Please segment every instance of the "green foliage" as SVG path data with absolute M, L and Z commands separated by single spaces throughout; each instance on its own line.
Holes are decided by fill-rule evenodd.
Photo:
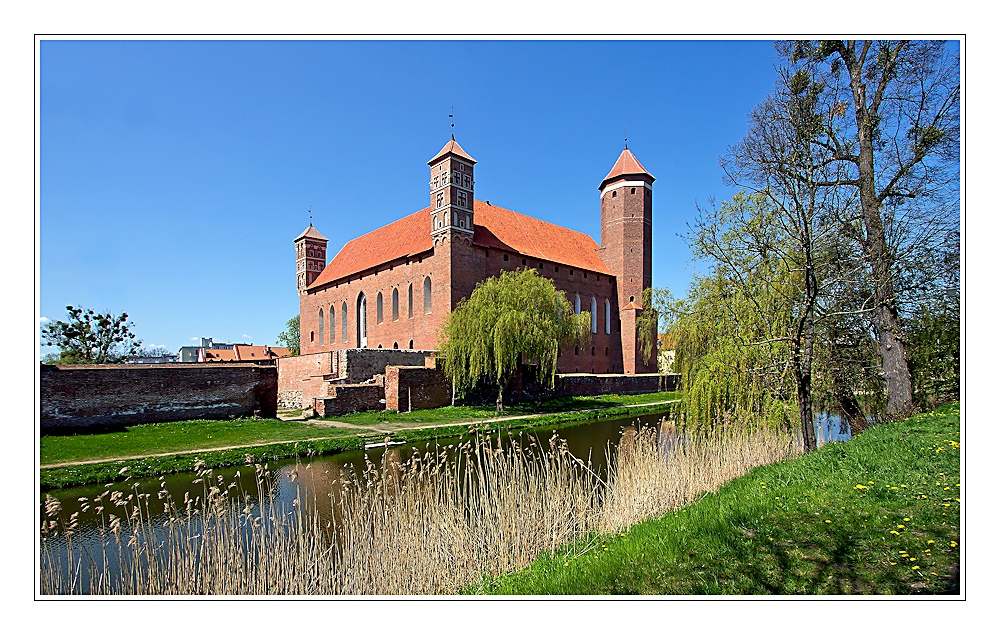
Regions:
M 470 298 L 461 300 L 442 328 L 441 346 L 446 372 L 452 377 L 457 394 L 463 395 L 481 380 L 491 381 L 499 385 L 498 410 L 502 410 L 503 389 L 523 362 L 538 362 L 540 380 L 554 386 L 557 360 L 562 346 L 574 344 L 586 345 L 590 336 L 590 314 L 586 312 L 576 315 L 565 294 L 557 290 L 551 281 L 538 275 L 533 269 L 523 269 L 491 277 L 477 285 Z
M 656 350 L 659 320 L 658 313 L 655 308 L 654 295 L 654 289 L 647 288 L 642 291 L 642 311 L 637 314 L 636 324 L 640 353 L 643 359 L 648 365 Z
M 276 339 L 277 344 L 282 345 L 290 349 L 293 355 L 298 355 L 300 352 L 300 316 L 297 314 L 287 321 L 285 330 L 278 335 Z
M 913 377 L 915 398 L 925 407 L 932 407 L 939 403 L 958 399 L 960 391 L 961 363 L 961 338 L 960 309 L 957 299 L 943 298 L 934 304 L 922 306 L 908 325 L 908 360 Z
M 120 363 L 130 356 L 137 354 L 141 349 L 141 340 L 135 339 L 132 329 L 135 323 L 128 321 L 127 312 L 116 316 L 111 313 L 97 313 L 93 310 L 67 306 L 68 321 L 51 321 L 42 328 L 42 337 L 45 344 L 58 346 L 60 349 L 59 364 L 107 364 Z

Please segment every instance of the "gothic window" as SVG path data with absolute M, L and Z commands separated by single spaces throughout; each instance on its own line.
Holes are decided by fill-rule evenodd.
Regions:
M 596 298 L 592 297 L 591 306 L 591 331 L 596 334 L 598 329 L 597 304 Z
M 322 343 L 324 338 L 324 317 L 323 310 L 319 308 L 318 321 L 318 328 L 319 342 Z
M 378 292 L 376 299 L 376 320 L 379 325 L 383 322 L 383 298 L 381 292 Z
M 341 338 L 344 343 L 346 343 L 348 338 L 348 310 L 347 306 L 346 301 L 342 303 L 341 312 Z
M 411 282 L 408 287 L 408 317 L 411 318 L 413 317 L 413 286 Z
M 606 299 L 605 302 L 605 333 L 610 334 L 611 332 L 611 308 L 610 301 Z
M 574 309 L 576 314 L 579 315 L 581 312 L 581 304 L 580 297 L 577 293 L 575 296 L 574 303 Z
M 362 291 L 358 297 L 356 313 L 357 317 L 357 342 L 356 347 L 363 348 L 367 346 L 367 304 L 365 295 Z
M 335 309 L 334 305 L 330 305 L 328 314 L 329 318 L 329 343 L 334 345 L 335 339 Z
M 430 314 L 432 309 L 431 298 L 431 280 L 429 277 L 425 277 L 423 285 L 424 297 L 424 314 Z
M 398 289 L 394 288 L 392 294 L 392 317 L 393 321 L 399 320 L 399 298 Z

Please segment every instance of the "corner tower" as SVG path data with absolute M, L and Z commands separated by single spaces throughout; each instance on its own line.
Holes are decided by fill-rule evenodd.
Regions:
M 652 286 L 652 184 L 655 179 L 639 162 L 626 146 L 600 186 L 601 200 L 601 256 L 604 263 L 616 277 L 618 307 L 621 324 L 623 367 L 625 374 L 656 372 L 656 352 L 648 363 L 641 358 L 637 341 L 636 320 L 638 313 L 650 307 L 642 307 L 642 291 Z
M 473 236 L 474 181 L 474 166 L 476 161 L 463 150 L 452 135 L 451 140 L 427 163 L 430 167 L 430 197 L 431 201 L 430 232 L 436 245 L 440 235 L 449 230 Z
M 300 295 L 305 293 L 306 287 L 314 281 L 326 267 L 326 251 L 328 240 L 310 223 L 309 227 L 294 240 L 296 255 L 297 289 Z

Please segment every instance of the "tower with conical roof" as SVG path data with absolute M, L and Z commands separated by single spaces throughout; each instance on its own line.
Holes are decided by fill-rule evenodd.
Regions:
M 642 291 L 652 286 L 652 184 L 655 179 L 639 162 L 626 146 L 609 173 L 600 184 L 601 202 L 601 258 L 616 278 L 618 306 L 622 340 L 623 372 L 630 373 L 656 372 L 656 351 L 648 363 L 641 358 L 637 341 L 636 320 L 640 311 L 652 309 L 642 306 Z
M 326 266 L 326 252 L 328 240 L 311 224 L 294 240 L 296 256 L 297 289 L 300 294 L 304 294 L 306 289 L 320 274 Z

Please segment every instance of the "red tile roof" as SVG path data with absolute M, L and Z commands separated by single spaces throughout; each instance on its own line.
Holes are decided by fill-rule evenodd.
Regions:
M 235 350 L 229 349 L 207 349 L 203 348 L 199 350 L 199 361 L 210 362 L 237 361 Z
M 639 162 L 626 147 L 622 152 L 611 170 L 602 182 L 599 189 L 603 189 L 607 182 L 612 179 L 620 176 L 629 175 L 644 175 L 649 176 L 651 180 L 656 180 L 652 176 Z
M 452 136 L 451 140 L 428 162 L 428 165 L 433 164 L 445 154 L 450 152 L 471 162 L 476 164 L 476 161 L 462 149 Z
M 611 275 L 598 254 L 599 245 L 588 235 L 478 200 L 474 204 L 474 243 L 485 248 L 506 250 L 540 260 Z M 313 289 L 394 260 L 413 256 L 431 250 L 433 244 L 430 235 L 430 206 L 350 241 L 339 252 L 309 287 Z
M 291 354 L 290 349 L 283 347 L 272 347 L 245 345 L 235 345 L 234 350 L 237 361 L 254 361 L 268 359 L 273 359 L 277 357 L 286 357 Z M 267 352 L 264 351 L 267 347 Z

